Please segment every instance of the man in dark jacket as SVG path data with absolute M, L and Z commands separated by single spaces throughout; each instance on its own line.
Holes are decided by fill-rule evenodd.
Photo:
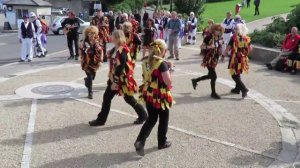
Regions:
M 149 15 L 147 11 L 146 10 L 143 16 L 143 25 L 145 28 L 147 20 L 149 19 Z
M 111 35 L 114 30 L 115 28 L 115 18 L 113 12 L 114 11 L 109 11 L 108 20 L 109 18 L 109 31 Z
M 141 19 L 142 19 L 140 14 L 139 14 L 137 10 L 136 10 L 134 14 L 134 16 L 135 20 L 139 22 L 140 26 L 141 24 Z
M 78 60 L 79 55 L 78 51 L 79 52 L 78 44 L 79 40 L 79 33 L 78 31 L 80 27 L 80 23 L 79 19 L 75 17 L 75 12 L 71 11 L 69 11 L 68 14 L 68 18 L 66 19 L 62 22 L 62 26 L 67 36 L 68 48 L 69 48 L 70 56 L 68 59 L 69 60 L 74 59 L 74 55 L 73 44 L 74 41 L 75 49 L 75 60 Z

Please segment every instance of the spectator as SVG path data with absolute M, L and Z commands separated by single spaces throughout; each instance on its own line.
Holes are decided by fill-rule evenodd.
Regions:
M 250 8 L 250 4 L 251 0 L 247 0 L 247 8 Z
M 170 53 L 170 57 L 167 58 L 171 59 L 174 58 L 174 54 L 176 60 L 179 60 L 179 47 L 178 45 L 179 35 L 181 27 L 181 23 L 179 19 L 177 18 L 177 14 L 174 10 L 171 14 L 171 18 L 169 22 L 167 23 L 166 27 L 169 31 L 169 39 L 168 37 L 169 42 L 169 46 L 168 48 Z
M 282 62 L 279 60 L 286 60 L 286 57 L 292 53 L 292 51 L 294 51 L 297 46 L 298 42 L 300 38 L 297 27 L 292 27 L 291 29 L 291 33 L 286 36 L 283 42 L 282 47 L 281 53 L 274 59 L 269 63 L 265 65 L 270 69 L 270 70 L 277 65 L 278 67 L 280 63 Z M 277 70 L 282 69 L 280 68 L 276 68 Z
M 253 16 L 260 15 L 259 9 L 260 1 L 261 0 L 254 0 L 255 10 L 255 15 Z
M 143 33 L 143 58 L 145 58 L 146 54 L 151 48 L 151 44 L 154 40 L 155 36 L 157 32 L 157 31 L 154 24 L 154 20 L 152 19 L 148 19 L 148 21 L 146 23 Z
M 118 12 L 118 15 L 115 22 L 115 25 L 117 29 L 120 29 L 120 25 L 122 21 L 122 13 L 120 12 Z
M 137 10 L 136 10 L 134 14 L 134 16 L 135 20 L 139 22 L 139 25 L 141 25 L 141 20 L 142 20 L 141 16 Z
M 293 75 L 297 74 L 297 70 L 300 70 L 300 40 L 298 40 L 298 43 L 295 48 L 293 52 L 288 57 L 288 67 L 291 72 L 291 75 Z
M 111 35 L 113 31 L 114 31 L 115 27 L 115 18 L 113 12 L 114 11 L 109 11 L 109 16 L 108 14 L 109 20 L 109 29 Z
M 149 15 L 147 11 L 146 10 L 143 16 L 143 25 L 145 28 L 147 20 L 149 19 Z

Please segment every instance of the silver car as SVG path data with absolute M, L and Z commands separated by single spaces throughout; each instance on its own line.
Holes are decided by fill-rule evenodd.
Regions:
M 64 33 L 61 23 L 67 18 L 69 17 L 66 16 L 59 16 L 55 18 L 52 23 L 50 27 L 51 31 L 56 35 L 60 35 L 64 34 Z M 78 18 L 80 22 L 79 34 L 80 33 L 82 33 L 84 29 L 90 25 L 90 22 L 87 22 L 79 18 Z

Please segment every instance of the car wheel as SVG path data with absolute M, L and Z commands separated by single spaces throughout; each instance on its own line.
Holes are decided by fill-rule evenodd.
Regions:
M 61 35 L 65 34 L 64 33 L 63 29 L 61 28 L 58 29 L 58 34 Z
M 54 35 L 59 35 L 59 33 L 54 31 L 53 32 Z

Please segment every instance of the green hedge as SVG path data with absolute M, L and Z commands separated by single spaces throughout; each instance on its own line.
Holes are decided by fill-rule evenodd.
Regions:
M 206 0 L 206 3 L 217 2 L 231 1 L 233 0 Z

